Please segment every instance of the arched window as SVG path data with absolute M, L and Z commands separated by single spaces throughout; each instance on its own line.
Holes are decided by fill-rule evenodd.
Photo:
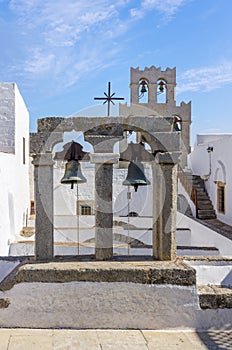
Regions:
M 176 131 L 181 131 L 182 129 L 182 121 L 181 117 L 177 116 L 178 115 L 173 115 L 174 120 L 173 123 L 173 130 Z
M 148 81 L 145 79 L 140 79 L 139 84 L 138 94 L 139 98 L 139 103 L 148 103 Z
M 166 103 L 166 83 L 164 79 L 159 79 L 157 82 L 157 103 Z

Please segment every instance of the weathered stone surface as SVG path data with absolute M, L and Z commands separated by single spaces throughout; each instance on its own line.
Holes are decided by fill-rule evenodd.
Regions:
M 203 309 L 215 309 L 232 308 L 232 288 L 219 286 L 209 285 L 211 286 L 200 286 L 198 287 L 199 295 L 199 299 L 200 307 Z
M 113 219 L 112 196 L 112 190 L 113 168 L 113 164 L 100 163 L 96 163 L 95 166 L 95 252 L 97 260 L 108 260 L 113 258 Z
M 36 233 L 35 242 L 35 251 L 37 259 L 42 260 L 53 260 L 53 193 L 53 165 L 52 154 L 48 153 L 46 154 L 40 154 L 34 157 L 33 162 L 34 166 L 35 188 L 36 213 L 35 226 L 35 235 Z
M 88 118 L 79 116 L 81 117 L 72 117 L 68 118 L 60 117 L 50 117 L 38 119 L 38 133 L 46 133 L 55 131 L 58 132 L 71 131 L 73 130 L 87 132 L 91 135 L 96 135 L 103 134 L 101 135 L 121 136 L 124 130 L 133 131 L 140 131 L 145 130 L 148 132 L 172 132 L 173 117 L 158 117 L 150 116 L 143 117 L 139 116 L 117 117 L 88 117 Z
M 10 304 L 10 303 L 9 299 L 6 299 L 0 298 L 0 309 L 3 308 L 7 308 Z
M 15 83 L 0 83 L 0 152 L 11 153 L 15 153 Z
M 127 282 L 145 284 L 168 284 L 188 286 L 195 285 L 196 281 L 195 270 L 180 261 L 172 262 L 148 261 L 135 261 L 131 262 L 127 261 L 113 261 L 109 262 L 91 261 L 83 261 L 69 262 L 59 262 L 39 263 L 33 262 L 21 266 L 8 277 L 1 286 L 0 290 L 7 290 L 13 287 L 14 284 L 25 282 L 62 283 L 74 281 L 99 282 Z

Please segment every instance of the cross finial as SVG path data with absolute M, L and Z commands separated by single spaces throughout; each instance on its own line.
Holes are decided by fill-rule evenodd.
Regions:
M 107 97 L 95 97 L 94 100 L 104 100 L 103 104 L 108 104 L 107 113 L 108 118 L 110 115 L 110 104 L 111 102 L 114 106 L 116 104 L 112 101 L 115 100 L 123 100 L 125 99 L 120 97 L 116 98 L 118 97 L 112 97 L 116 94 L 114 93 L 111 94 L 111 84 L 112 83 L 108 82 L 108 93 L 107 95 L 105 91 L 104 94 Z

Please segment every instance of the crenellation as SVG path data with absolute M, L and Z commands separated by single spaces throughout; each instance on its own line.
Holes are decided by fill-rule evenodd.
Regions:
M 130 75 L 131 82 L 130 85 L 131 93 L 129 106 L 125 104 L 120 104 L 119 111 L 120 116 L 134 116 L 135 114 L 146 117 L 147 115 L 151 115 L 165 118 L 169 116 L 178 116 L 181 120 L 181 126 L 182 148 L 182 156 L 181 163 L 184 168 L 187 164 L 187 156 L 190 151 L 190 136 L 191 114 L 191 102 L 186 103 L 182 102 L 178 107 L 176 103 L 176 67 L 173 68 L 167 67 L 166 70 L 162 70 L 161 67 L 157 67 L 153 66 L 144 68 L 144 70 L 140 70 L 139 67 L 135 68 L 131 68 Z M 146 91 L 142 91 L 141 86 L 141 80 L 145 80 L 147 84 L 144 86 Z M 160 81 L 163 82 L 163 87 L 159 85 Z

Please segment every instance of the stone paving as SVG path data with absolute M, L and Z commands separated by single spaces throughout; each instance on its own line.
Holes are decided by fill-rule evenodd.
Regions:
M 27 329 L 0 329 L 0 350 L 91 350 L 163 350 L 167 349 L 192 350 L 203 350 L 208 349 L 215 350 L 217 349 L 232 350 L 232 331 L 221 331 L 203 332 L 197 333 L 193 331 L 169 331 L 135 330 L 67 330 L 61 329 L 57 330 Z

